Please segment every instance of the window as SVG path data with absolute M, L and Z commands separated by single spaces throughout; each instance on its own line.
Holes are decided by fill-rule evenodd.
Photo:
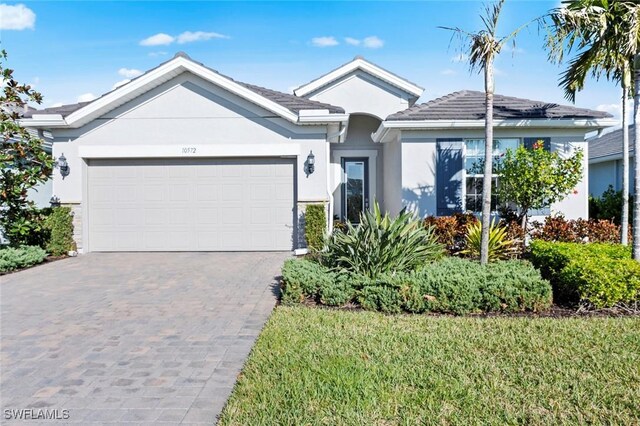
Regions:
M 485 152 L 484 147 L 485 143 L 484 139 L 470 139 L 465 141 L 464 155 L 465 163 L 465 185 L 463 186 L 465 205 L 465 210 L 474 213 L 480 213 L 482 209 L 482 194 L 483 180 L 484 158 Z M 493 150 L 494 164 L 499 161 L 503 154 L 509 149 L 516 150 L 520 144 L 520 140 L 515 138 L 508 139 L 498 139 L 494 140 Z M 498 202 L 495 190 L 499 183 L 499 176 L 495 175 L 492 178 L 492 211 L 496 210 Z

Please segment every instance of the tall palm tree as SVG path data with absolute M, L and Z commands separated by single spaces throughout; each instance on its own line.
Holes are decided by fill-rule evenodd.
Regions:
M 640 119 L 639 103 L 640 97 L 640 0 L 566 0 L 564 8 L 556 9 L 552 12 L 553 30 L 548 39 L 551 50 L 550 56 L 561 61 L 564 52 L 576 46 L 581 50 L 563 76 L 561 82 L 570 92 L 582 89 L 586 75 L 590 72 L 596 78 L 604 74 L 609 78 L 620 82 L 623 89 L 623 156 L 624 160 L 623 181 L 627 180 L 623 194 L 627 200 L 627 205 L 622 208 L 623 219 L 628 213 L 628 127 L 626 121 L 627 97 L 624 90 L 634 88 L 634 123 L 635 135 L 634 176 L 635 202 L 633 208 L 633 257 L 640 262 L 640 154 L 640 136 L 638 126 Z M 622 232 L 622 238 L 626 237 L 627 232 Z M 630 84 L 633 75 L 634 85 Z
M 629 207 L 629 141 L 628 116 L 630 91 L 632 87 L 632 55 L 622 47 L 628 34 L 628 16 L 630 9 L 624 1 L 608 0 L 569 0 L 563 2 L 563 6 L 552 10 L 549 15 L 551 24 L 547 39 L 550 59 L 555 62 L 562 62 L 565 55 L 575 49 L 579 52 L 569 63 L 568 67 L 561 75 L 560 84 L 568 100 L 575 102 L 576 92 L 583 89 L 587 76 L 591 75 L 597 79 L 604 75 L 607 79 L 619 82 L 622 90 L 621 102 L 623 143 L 623 204 L 621 214 L 621 244 L 628 245 Z
M 526 25 L 519 28 L 505 37 L 497 37 L 497 28 L 501 11 L 505 0 L 500 0 L 495 3 L 485 6 L 485 12 L 481 17 L 484 28 L 477 32 L 469 32 L 457 27 L 440 27 L 454 32 L 463 42 L 463 50 L 468 54 L 470 70 L 484 71 L 485 101 L 486 106 L 485 119 L 485 150 L 482 197 L 482 228 L 480 260 L 482 264 L 486 264 L 488 260 L 489 233 L 491 221 L 491 189 L 493 166 L 493 112 L 494 90 L 494 60 L 500 53 L 505 44 L 515 41 L 516 36 Z

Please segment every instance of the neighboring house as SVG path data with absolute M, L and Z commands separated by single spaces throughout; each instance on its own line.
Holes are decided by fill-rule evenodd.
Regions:
M 232 80 L 180 53 L 172 59 L 92 102 L 37 111 L 24 121 L 24 125 L 52 132 L 54 156 L 66 155 L 71 172 L 64 180 L 56 170 L 53 191 L 63 203 L 74 207 L 77 245 L 84 251 L 160 251 L 289 250 L 304 247 L 304 211 L 308 204 L 325 203 L 329 217 L 357 221 L 359 213 L 377 201 L 383 209 L 397 214 L 405 205 L 421 216 L 478 209 L 480 175 L 469 175 L 464 168 L 482 155 L 484 94 L 470 91 L 458 92 L 421 105 L 414 105 L 424 89 L 359 57 L 288 94 Z M 500 96 L 496 96 L 496 154 L 507 148 L 542 139 L 549 148 L 571 154 L 575 148 L 586 148 L 585 133 L 614 124 L 607 113 Z M 570 217 L 587 217 L 587 189 L 585 181 L 565 200 L 552 208 Z
M 592 196 L 599 197 L 611 186 L 617 191 L 622 191 L 623 164 L 622 129 L 617 130 L 588 139 L 589 151 L 589 191 Z M 634 155 L 634 143 L 635 133 L 633 126 L 629 126 L 629 143 L 630 147 L 629 174 L 629 188 L 630 194 L 634 193 L 633 181 L 634 175 L 634 167 L 633 163 Z

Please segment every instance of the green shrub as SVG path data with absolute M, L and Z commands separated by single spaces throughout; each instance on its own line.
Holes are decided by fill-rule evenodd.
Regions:
M 70 207 L 54 207 L 44 222 L 44 227 L 48 232 L 48 241 L 45 247 L 48 253 L 54 256 L 60 256 L 65 255 L 70 251 L 76 250 L 76 245 L 73 236 L 73 218 Z
M 543 276 L 551 281 L 553 287 L 556 300 L 569 303 L 588 302 L 599 308 L 612 306 L 618 303 L 626 303 L 640 300 L 640 264 L 631 259 L 631 247 L 615 244 L 593 243 L 589 244 L 567 243 L 559 243 L 540 241 L 534 241 L 531 246 L 531 257 L 534 264 L 541 272 Z
M 45 259 L 47 254 L 41 247 L 35 246 L 25 246 L 17 248 L 11 248 L 11 247 L 0 249 L 0 272 L 7 272 L 16 270 L 39 264 Z
M 623 202 L 622 191 L 618 191 L 614 190 L 613 186 L 609 185 L 608 189 L 599 197 L 589 196 L 589 217 L 592 219 L 604 220 L 611 221 L 618 225 L 621 223 L 621 215 Z M 633 196 L 629 196 L 629 218 L 632 218 L 633 212 Z
M 435 312 L 459 314 L 478 312 L 502 312 L 539 311 L 548 308 L 551 303 L 551 288 L 548 282 L 542 279 L 539 272 L 528 262 L 514 260 L 497 262 L 484 266 L 474 261 L 457 258 L 447 258 L 414 272 L 401 272 L 393 274 L 381 274 L 375 279 L 352 273 L 336 273 L 307 260 L 288 260 L 283 268 L 283 303 L 300 303 L 306 298 L 311 298 L 322 304 L 332 306 L 342 306 L 350 302 L 355 302 L 365 309 L 393 313 L 405 311 L 414 313 Z
M 308 247 L 310 251 L 318 251 L 323 248 L 325 236 L 325 232 L 327 224 L 326 213 L 324 204 L 311 204 L 306 207 L 305 214 L 305 236 Z
M 403 306 L 403 302 L 400 289 L 394 282 L 393 277 L 381 277 L 372 280 L 359 291 L 357 298 L 359 304 L 365 309 L 379 311 L 387 313 L 398 313 L 402 311 Z
M 332 274 L 335 279 L 323 282 L 318 291 L 319 301 L 322 304 L 330 306 L 341 306 L 346 304 L 354 298 L 355 294 L 355 287 L 358 286 L 357 278 L 351 274 L 344 273 L 342 274 Z
M 361 222 L 357 227 L 347 222 L 345 231 L 336 230 L 328 240 L 326 249 L 323 253 L 323 262 L 329 267 L 335 270 L 341 269 L 374 278 L 382 274 L 404 271 L 411 271 L 421 267 L 431 260 L 439 258 L 443 255 L 443 248 L 437 241 L 433 229 L 423 227 L 421 221 L 417 220 L 414 215 L 404 210 L 396 218 L 391 218 L 389 214 L 382 215 L 378 205 L 374 204 L 373 211 L 361 214 Z
M 508 238 L 507 231 L 505 227 L 491 223 L 489 231 L 488 260 L 491 262 L 510 257 L 514 252 L 514 242 Z M 473 258 L 478 259 L 480 258 L 481 247 L 482 225 L 479 221 L 468 225 L 467 229 L 467 233 L 465 241 L 465 249 L 460 252 Z
M 331 273 L 328 269 L 317 263 L 306 259 L 288 259 L 284 264 L 282 271 L 283 280 L 282 297 L 283 303 L 299 303 L 306 297 L 315 298 L 318 294 L 320 288 L 331 284 L 335 278 L 335 274 Z

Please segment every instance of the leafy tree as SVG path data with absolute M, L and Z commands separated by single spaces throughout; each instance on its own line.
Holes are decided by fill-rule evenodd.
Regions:
M 629 132 L 627 124 L 627 113 L 629 106 L 630 91 L 632 87 L 633 54 L 623 47 L 634 29 L 630 17 L 639 10 L 633 2 L 610 0 L 568 0 L 560 7 L 552 10 L 550 14 L 551 28 L 547 38 L 547 46 L 550 52 L 550 57 L 553 61 L 561 62 L 565 55 L 576 49 L 579 53 L 569 61 L 568 68 L 563 72 L 560 82 L 568 99 L 575 103 L 576 92 L 583 89 L 586 78 L 589 74 L 599 79 L 603 74 L 607 79 L 619 82 L 622 90 L 621 102 L 622 112 L 623 146 L 623 181 L 621 213 L 621 242 L 626 245 L 629 225 Z
M 491 223 L 491 196 L 493 137 L 493 111 L 494 89 L 494 61 L 506 44 L 510 42 L 514 43 L 516 35 L 528 24 L 521 27 L 504 37 L 498 37 L 497 28 L 501 11 L 505 0 L 499 0 L 495 3 L 486 6 L 485 13 L 481 18 L 484 25 L 483 29 L 474 33 L 468 32 L 460 28 L 440 27 L 452 31 L 462 39 L 464 46 L 464 51 L 468 53 L 470 69 L 484 71 L 485 91 L 485 148 L 484 171 L 482 195 L 482 226 L 480 260 L 482 264 L 488 263 L 489 249 L 489 235 Z
M 543 141 L 539 141 L 534 144 L 533 149 L 528 149 L 522 146 L 515 150 L 507 150 L 501 161 L 496 164 L 496 173 L 500 175 L 500 182 L 497 189 L 498 197 L 501 201 L 514 203 L 517 207 L 518 218 L 521 222 L 523 229 L 527 230 L 528 212 L 533 209 L 541 209 L 561 200 L 574 191 L 575 186 L 579 183 L 582 177 L 583 152 L 579 150 L 571 157 L 564 159 L 558 153 L 545 150 Z
M 28 85 L 21 84 L 13 78 L 13 70 L 5 67 L 7 54 L 3 49 L 0 53 L 0 73 L 2 77 L 2 90 L 0 97 L 0 225 L 12 245 L 16 246 L 24 244 L 42 244 L 37 239 L 42 227 L 41 213 L 27 197 L 28 190 L 48 180 L 52 173 L 53 159 L 43 148 L 42 141 L 29 133 L 25 128 L 20 126 L 19 121 L 29 101 L 42 103 L 42 96 Z

